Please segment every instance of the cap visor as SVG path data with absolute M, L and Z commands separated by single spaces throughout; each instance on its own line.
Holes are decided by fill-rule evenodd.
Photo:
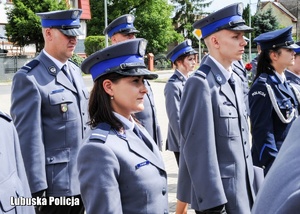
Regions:
M 71 29 L 59 29 L 64 35 L 69 36 L 76 36 L 83 35 L 83 33 L 79 28 L 77 29 L 78 28 L 75 28 Z
M 150 79 L 150 80 L 159 78 L 158 77 L 158 75 L 153 73 L 148 70 L 144 68 L 138 68 L 134 69 L 124 70 L 119 70 L 115 72 L 125 76 L 144 76 L 145 79 Z
M 141 32 L 135 29 L 129 29 L 125 30 L 119 33 L 124 34 L 125 34 L 125 35 L 134 33 L 138 33 Z

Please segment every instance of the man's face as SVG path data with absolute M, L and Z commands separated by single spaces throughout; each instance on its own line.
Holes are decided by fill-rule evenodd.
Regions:
M 135 33 L 124 34 L 120 33 L 118 33 L 114 34 L 111 38 L 111 43 L 113 44 L 117 44 L 117 43 L 131 39 L 135 39 L 136 37 L 135 38 Z

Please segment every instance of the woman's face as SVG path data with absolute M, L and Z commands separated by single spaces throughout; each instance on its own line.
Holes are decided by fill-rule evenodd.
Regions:
M 144 84 L 144 77 L 140 76 L 136 77 L 125 77 L 115 82 L 111 82 L 109 94 L 114 99 L 111 99 L 111 102 L 113 110 L 114 111 L 118 113 L 127 118 L 129 118 L 132 113 L 134 113 L 139 112 L 144 110 L 144 95 L 148 92 L 147 89 Z M 111 80 L 106 80 L 109 81 Z
M 196 62 L 195 55 L 190 55 L 186 56 L 183 60 L 178 62 L 178 70 L 183 73 L 186 74 L 190 72 L 194 71 L 195 66 Z
M 295 61 L 295 53 L 292 49 L 288 49 L 282 48 L 281 50 L 281 54 L 279 54 L 277 59 L 277 63 L 282 65 L 282 66 L 286 68 L 286 67 L 294 65 Z

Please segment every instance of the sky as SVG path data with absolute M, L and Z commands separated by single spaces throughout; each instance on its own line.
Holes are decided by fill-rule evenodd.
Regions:
M 235 3 L 242 2 L 246 8 L 247 4 L 251 3 L 251 13 L 253 16 L 256 10 L 257 2 L 259 0 L 212 0 L 213 1 L 209 8 L 203 9 L 207 12 L 213 12 L 218 10 L 228 5 Z M 210 0 L 207 0 L 208 3 Z

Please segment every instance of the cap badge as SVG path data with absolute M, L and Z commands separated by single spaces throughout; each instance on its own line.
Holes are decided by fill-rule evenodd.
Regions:
M 133 23 L 134 19 L 132 15 L 128 15 L 127 18 L 127 23 Z
M 242 16 L 243 12 L 243 5 L 241 2 L 239 5 L 238 3 L 237 14 L 241 16 Z
M 80 11 L 77 10 L 73 11 L 72 15 L 72 19 L 77 19 L 79 14 L 79 12 Z

